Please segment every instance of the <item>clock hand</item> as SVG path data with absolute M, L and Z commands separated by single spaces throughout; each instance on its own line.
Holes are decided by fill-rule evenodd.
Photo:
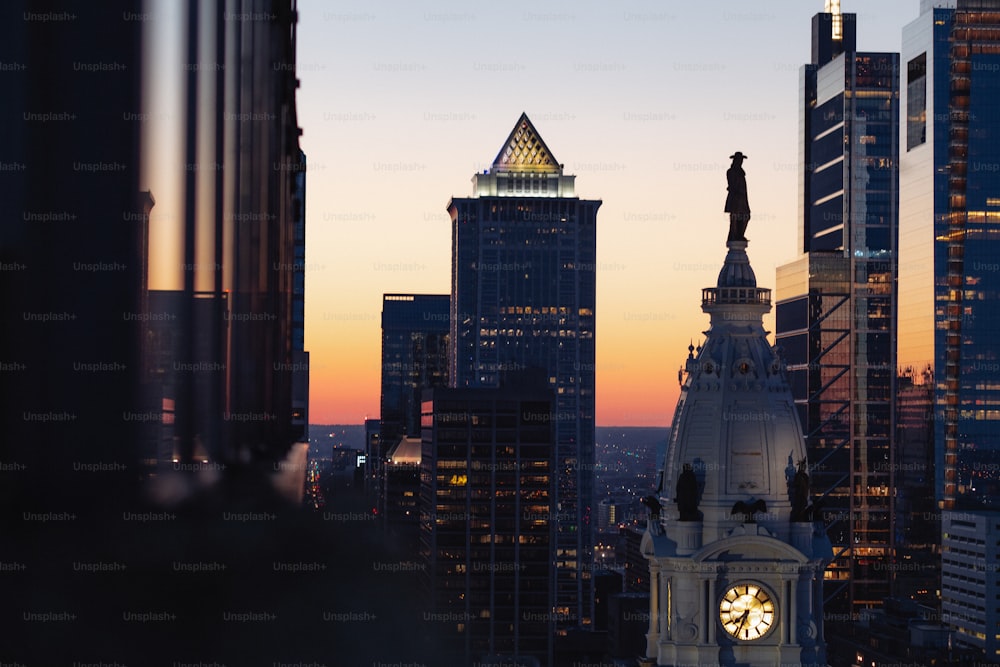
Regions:
M 746 621 L 750 610 L 746 609 L 740 618 L 740 622 L 739 626 L 737 630 L 737 635 L 742 630 L 744 625 Z

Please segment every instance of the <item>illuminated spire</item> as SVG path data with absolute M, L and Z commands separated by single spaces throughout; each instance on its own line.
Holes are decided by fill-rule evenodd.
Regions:
M 825 13 L 831 13 L 833 16 L 833 23 L 832 27 L 833 31 L 833 39 L 838 41 L 842 40 L 842 22 L 840 4 L 840 0 L 825 0 Z
M 558 173 L 561 168 L 525 113 L 522 113 L 504 145 L 493 162 L 493 171 L 533 172 L 538 173 Z

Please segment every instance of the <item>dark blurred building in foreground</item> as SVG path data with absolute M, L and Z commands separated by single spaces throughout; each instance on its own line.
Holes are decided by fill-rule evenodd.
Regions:
M 278 494 L 271 483 L 275 462 L 301 453 L 306 399 L 295 372 L 304 366 L 301 314 L 304 229 L 304 168 L 295 109 L 296 0 L 154 3 L 123 0 L 58 8 L 26 0 L 13 0 L 0 7 L 0 49 L 4 93 L 0 98 L 0 190 L 5 212 L 0 229 L 0 298 L 5 316 L 0 448 L 0 561 L 5 564 L 1 661 L 24 664 L 196 662 L 240 664 L 329 660 L 331 647 L 315 640 L 320 635 L 342 647 L 356 630 L 324 621 L 321 614 L 331 595 L 351 587 L 340 580 L 317 580 L 286 573 L 295 563 L 318 563 L 318 553 L 343 558 L 332 536 L 342 524 L 309 520 Z M 182 111 L 169 142 L 183 156 L 173 174 L 165 174 L 148 104 L 167 78 L 182 81 L 171 99 Z M 156 59 L 151 44 L 170 40 L 177 59 Z M 179 260 L 164 260 L 176 246 Z

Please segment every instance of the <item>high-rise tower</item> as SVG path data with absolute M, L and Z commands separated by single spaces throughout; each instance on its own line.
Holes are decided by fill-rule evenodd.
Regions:
M 862 608 L 879 605 L 889 596 L 894 569 L 880 566 L 893 558 L 894 434 L 896 251 L 898 216 L 898 54 L 856 51 L 856 15 L 839 13 L 839 2 L 827 2 L 827 11 L 812 17 L 812 60 L 800 70 L 800 125 L 798 258 L 777 270 L 776 342 L 782 349 L 808 447 L 813 491 L 824 499 L 836 557 L 827 578 L 827 611 L 848 618 Z
M 549 417 L 556 427 L 552 469 L 556 475 L 556 530 L 552 555 L 555 566 L 555 615 L 561 626 L 590 624 L 592 602 L 591 585 L 595 407 L 595 291 L 596 215 L 602 201 L 578 199 L 574 191 L 575 176 L 567 175 L 526 115 L 522 114 L 489 169 L 473 177 L 473 197 L 452 199 L 448 207 L 452 219 L 451 382 L 454 387 L 498 387 L 502 372 L 540 368 L 557 398 Z
M 646 654 L 650 665 L 704 664 L 753 666 L 826 664 L 823 631 L 823 572 L 833 553 L 817 508 L 810 504 L 805 443 L 784 365 L 766 338 L 761 317 L 771 309 L 771 290 L 758 287 L 746 253 L 747 240 L 729 240 L 729 251 L 715 287 L 702 291 L 702 309 L 712 317 L 705 343 L 688 356 L 686 374 L 673 421 L 660 496 L 645 499 L 653 510 L 641 548 L 650 565 L 650 617 Z
M 996 229 L 1000 218 L 1000 0 L 921 1 L 920 16 L 903 28 L 902 53 L 906 79 L 900 93 L 905 125 L 900 129 L 899 363 L 913 370 L 914 384 L 930 385 L 934 411 L 928 418 L 933 449 L 936 496 L 942 528 L 941 555 L 942 618 L 955 629 L 954 646 L 981 649 L 987 659 L 994 659 L 1000 650 L 996 626 L 1000 583 L 990 563 L 1000 508 L 1000 362 L 1000 238 Z

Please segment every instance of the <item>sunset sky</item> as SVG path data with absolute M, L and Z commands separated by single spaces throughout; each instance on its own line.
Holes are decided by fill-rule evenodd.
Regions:
M 738 149 L 749 156 L 744 164 L 753 216 L 748 227 L 749 255 L 760 286 L 774 288 L 776 266 L 795 258 L 798 138 L 797 104 L 799 67 L 809 60 L 811 17 L 824 9 L 822 0 L 801 0 L 595 3 L 585 2 L 432 3 L 300 0 L 298 32 L 298 112 L 308 164 L 307 205 L 306 347 L 311 353 L 311 423 L 358 423 L 379 414 L 381 297 L 388 292 L 448 293 L 450 273 L 450 226 L 446 206 L 451 196 L 470 196 L 472 174 L 489 166 L 522 111 L 526 112 L 556 157 L 574 175 L 580 197 L 604 200 L 598 216 L 597 417 L 598 425 L 669 425 L 678 393 L 677 372 L 692 338 L 697 342 L 709 319 L 700 309 L 700 288 L 713 285 L 723 260 L 728 221 L 723 209 L 729 155 Z M 860 50 L 899 51 L 902 27 L 918 16 L 919 0 L 884 0 L 867 4 L 843 0 L 842 11 L 858 13 L 858 46 Z M 773 331 L 773 313 L 764 322 Z
M 734 150 L 744 151 L 751 209 L 748 252 L 761 286 L 774 288 L 775 266 L 795 258 L 798 67 L 809 60 L 811 17 L 824 9 L 822 1 L 620 3 L 564 2 L 483 4 L 326 2 L 300 1 L 298 114 L 308 159 L 306 345 L 311 354 L 311 423 L 355 423 L 379 413 L 381 295 L 388 292 L 448 293 L 450 272 L 450 222 L 445 208 L 450 196 L 470 196 L 472 173 L 489 166 L 522 111 L 527 113 L 558 160 L 576 177 L 579 196 L 604 200 L 598 218 L 597 413 L 599 425 L 668 425 L 678 396 L 677 371 L 692 337 L 697 341 L 709 320 L 700 310 L 700 288 L 713 285 L 725 255 L 725 171 Z M 844 0 L 841 11 L 858 13 L 858 47 L 862 50 L 899 51 L 902 26 L 918 16 L 919 0 L 895 0 L 861 5 Z

